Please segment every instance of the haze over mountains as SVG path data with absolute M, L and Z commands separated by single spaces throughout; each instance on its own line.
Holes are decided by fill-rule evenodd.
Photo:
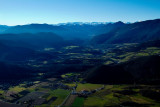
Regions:
M 140 22 L 132 23 L 128 23 L 126 24 L 122 22 L 110 23 L 73 23 L 56 25 L 40 24 L 34 24 L 13 26 L 11 27 L 3 25 L 0 26 L 0 61 L 2 62 L 14 64 L 24 63 L 24 65 L 28 63 L 28 61 L 33 60 L 37 63 L 40 61 L 44 62 L 50 60 L 61 63 L 66 64 L 70 63 L 81 64 L 87 66 L 89 66 L 85 63 L 93 64 L 92 58 L 96 56 L 95 63 L 97 60 L 99 65 L 103 65 L 104 62 L 109 61 L 113 63 L 117 64 L 122 60 L 117 61 L 109 59 L 103 59 L 104 55 L 111 49 L 107 47 L 112 47 L 113 52 L 119 55 L 123 53 L 125 57 L 126 52 L 138 52 L 142 50 L 142 49 L 146 49 L 150 47 L 159 47 L 159 43 L 160 35 L 160 19 L 155 20 L 149 20 Z M 110 73 L 115 71 L 116 74 L 120 70 L 119 74 L 121 74 L 121 76 L 115 78 L 120 78 L 131 79 L 131 77 L 134 77 L 131 72 L 130 69 L 125 67 L 125 65 L 129 67 L 131 62 L 125 62 L 126 64 L 110 66 L 106 65 L 110 67 L 102 67 L 106 72 L 101 72 L 100 74 L 101 67 L 93 72 L 90 73 L 100 72 L 99 77 L 103 76 L 103 73 L 106 75 L 113 75 Z M 89 58 L 87 57 L 83 63 L 83 59 L 78 59 L 82 57 L 81 55 L 77 56 L 75 55 L 78 58 L 73 58 L 75 52 L 77 54 L 82 53 L 86 55 L 94 54 Z M 130 44 L 134 43 L 139 45 L 130 45 L 133 47 L 126 46 L 127 50 L 123 49 L 121 50 L 116 48 L 115 45 L 120 48 L 125 42 Z M 94 82 L 92 78 L 97 78 L 97 76 L 95 77 L 91 75 L 87 77 L 86 81 Z M 65 47 L 69 46 L 81 47 L 79 48 L 73 48 L 73 50 Z M 139 72 L 143 71 L 143 68 L 138 68 L 138 66 L 136 70 L 140 70 Z M 146 75 L 152 75 L 147 72 L 142 72 Z M 70 59 L 66 54 L 72 54 Z M 45 49 L 52 50 L 50 51 L 45 51 Z M 63 58 L 63 61 L 58 61 Z M 100 81 L 104 83 L 106 81 Z M 97 51 L 97 46 L 99 51 Z M 116 55 L 115 58 L 118 59 Z M 148 66 L 144 64 L 143 66 Z M 136 64 L 132 66 L 137 66 Z M 140 74 L 135 74 L 136 76 Z M 139 62 L 139 59 L 136 60 Z M 110 74 L 106 74 L 107 72 Z
M 50 32 L 55 33 L 65 38 L 65 39 L 78 38 L 82 38 L 87 39 L 93 37 L 95 35 L 106 33 L 113 29 L 118 27 L 124 24 L 119 22 L 115 23 L 99 23 L 97 22 L 96 24 L 84 23 L 75 23 L 65 24 L 55 25 L 41 24 L 37 24 L 21 25 L 9 27 L 5 26 L 0 26 L 0 28 L 3 30 L 0 30 L 0 33 L 12 33 L 16 34 L 23 33 L 33 33 L 46 32 Z
M 123 23 L 124 22 L 108 23 L 83 23 L 74 23 L 54 25 L 42 24 L 36 24 L 22 25 L 14 26 L 10 27 L 3 25 L 0 26 L 0 33 L 2 34 L 6 34 L 10 33 L 14 34 L 27 33 L 34 33 L 32 34 L 43 32 L 51 32 L 56 34 L 64 38 L 65 39 L 81 39 L 85 40 L 92 39 L 91 41 L 94 45 L 94 43 L 99 44 L 108 43 L 106 44 L 123 43 L 131 43 L 142 42 L 153 39 L 154 40 L 159 39 L 158 35 L 159 33 L 160 19 L 155 19 L 157 20 L 151 20 L 127 24 Z M 93 36 L 93 40 L 92 38 Z

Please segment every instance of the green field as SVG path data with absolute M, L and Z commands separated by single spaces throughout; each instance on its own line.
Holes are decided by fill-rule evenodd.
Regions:
M 9 88 L 9 91 L 13 91 L 18 93 L 26 89 L 26 88 L 20 86 L 17 86 Z
M 102 84 L 95 84 L 87 83 L 83 84 L 81 83 L 77 83 L 78 86 L 76 90 L 79 91 L 84 90 L 84 89 L 89 91 L 99 88 L 103 86 Z M 71 87 L 74 87 L 75 85 L 75 83 L 68 83 L 64 84 L 67 85 Z
M 52 97 L 56 97 L 58 98 L 54 101 L 53 101 L 51 105 L 60 105 L 67 96 L 69 95 L 70 91 L 61 89 L 57 89 L 55 90 L 50 90 L 49 95 L 46 99 L 47 100 L 51 99 Z
M 84 102 L 84 98 L 78 97 L 77 97 L 71 107 L 83 107 Z
M 60 76 L 63 78 L 65 78 L 73 76 L 80 75 L 79 73 L 67 73 Z
M 149 107 L 159 107 L 160 105 L 160 103 L 159 103 L 156 101 L 147 97 L 142 96 L 139 91 L 141 89 L 128 89 L 126 88 L 131 86 L 129 85 L 112 85 L 114 86 L 109 85 L 111 86 L 106 86 L 105 89 L 95 93 L 86 98 L 85 97 L 84 103 L 84 107 L 86 107 L 91 106 L 89 107 L 96 106 L 101 107 L 108 106 L 112 106 L 123 105 L 125 103 L 129 103 L 138 104 L 135 106 L 142 106 L 149 105 Z M 125 90 L 126 91 L 130 91 L 133 93 L 129 94 L 126 94 Z M 147 86 L 143 86 L 144 88 Z
M 113 53 L 114 52 L 106 53 L 105 57 L 104 55 L 103 58 L 109 58 L 112 60 L 107 60 L 104 64 L 106 65 L 113 64 L 113 61 L 120 62 L 118 63 L 126 62 L 134 58 L 136 58 L 146 56 L 155 55 L 159 55 L 160 53 L 160 48 L 156 47 L 148 47 L 148 48 L 141 50 L 134 52 L 136 51 L 130 51 L 132 52 L 128 51 L 130 52 L 127 51 L 121 54 L 119 53 L 115 53 L 117 52 Z M 125 50 L 124 48 L 123 50 Z
M 0 89 L 0 94 L 3 94 L 4 92 L 4 91 Z
M 102 84 L 93 84 L 87 83 L 83 84 L 79 83 L 77 89 L 76 90 L 78 91 L 85 90 L 83 89 L 91 91 L 92 90 L 99 88 L 103 86 Z

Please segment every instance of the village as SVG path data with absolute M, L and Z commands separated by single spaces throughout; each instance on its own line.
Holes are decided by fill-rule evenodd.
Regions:
M 80 90 L 77 90 L 79 84 L 81 85 L 85 84 L 85 81 L 80 81 L 79 74 L 75 73 L 76 74 L 72 73 L 68 74 L 62 75 L 62 79 L 52 78 L 47 78 L 46 80 L 40 81 L 31 82 L 19 84 L 19 85 L 11 87 L 7 89 L 5 89 L 2 87 L 1 86 L 0 93 L 0 102 L 5 102 L 5 104 L 13 104 L 19 106 L 32 106 L 43 105 L 47 104 L 48 105 L 52 104 L 59 107 L 62 106 L 67 106 L 72 105 L 72 104 L 76 98 L 77 97 L 87 98 L 90 95 L 104 89 L 106 87 L 103 85 L 100 87 L 90 90 L 84 88 Z M 72 84 L 72 86 L 70 85 L 67 84 Z M 63 93 L 63 95 L 60 94 Z

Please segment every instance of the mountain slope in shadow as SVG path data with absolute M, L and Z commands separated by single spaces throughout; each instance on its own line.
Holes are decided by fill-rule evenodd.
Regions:
M 123 26 L 112 30 L 111 32 L 100 35 L 95 36 L 91 41 L 92 44 L 111 44 L 128 43 L 137 43 L 144 42 L 150 40 L 155 40 L 160 39 L 160 19 L 155 19 L 157 20 L 150 20 L 141 22 L 137 22 L 132 24 L 127 24 Z
M 124 63 L 115 65 L 102 65 L 91 70 L 86 77 L 86 81 L 88 82 L 95 83 L 103 83 L 112 84 L 135 83 L 133 82 L 148 84 L 158 84 L 158 83 L 160 80 L 160 56 L 147 56 L 145 57 L 141 57 Z

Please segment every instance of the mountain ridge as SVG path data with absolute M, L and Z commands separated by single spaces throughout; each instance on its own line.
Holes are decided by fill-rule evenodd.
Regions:
M 103 35 L 98 35 L 94 37 L 93 38 L 91 41 L 92 44 L 108 44 L 129 43 L 133 43 L 144 42 L 150 40 L 155 40 L 160 39 L 160 19 L 155 19 L 157 20 L 150 20 L 139 22 L 133 23 L 131 24 L 127 24 L 121 27 L 114 29 L 111 31 L 107 33 L 101 34 Z

